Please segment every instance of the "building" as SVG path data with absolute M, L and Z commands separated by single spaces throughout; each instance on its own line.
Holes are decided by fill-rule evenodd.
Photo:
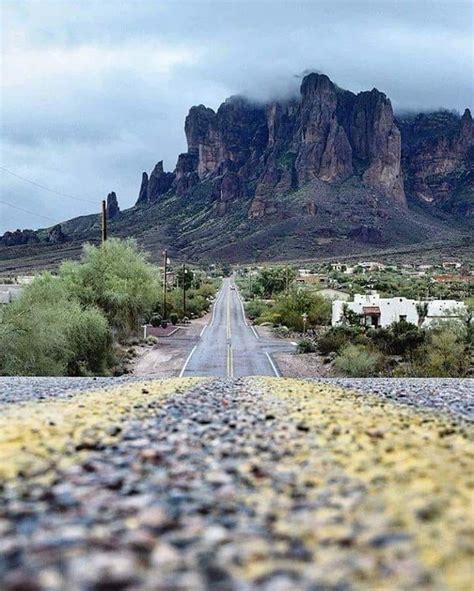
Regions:
M 8 304 L 12 302 L 16 299 L 20 297 L 23 287 L 23 286 L 15 284 L 0 284 L 0 304 Z
M 364 272 L 380 271 L 385 269 L 386 267 L 387 266 L 382 263 L 374 261 L 369 261 L 367 262 L 361 262 L 357 264 L 357 268 L 358 267 L 362 268 Z
M 350 293 L 346 292 L 336 289 L 329 288 L 325 288 L 315 292 L 320 296 L 330 301 L 339 300 L 346 302 L 350 300 Z
M 343 323 L 345 307 L 360 316 L 361 323 L 375 328 L 389 326 L 394 322 L 405 321 L 426 327 L 435 320 L 457 319 L 462 318 L 467 311 L 465 303 L 452 300 L 437 300 L 427 301 L 428 308 L 426 318 L 420 318 L 418 312 L 419 305 L 426 302 L 399 297 L 389 298 L 382 298 L 376 293 L 365 295 L 355 295 L 353 302 L 345 302 L 341 300 L 335 300 L 332 305 L 332 326 Z

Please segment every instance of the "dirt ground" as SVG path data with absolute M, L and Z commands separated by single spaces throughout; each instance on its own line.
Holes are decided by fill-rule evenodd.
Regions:
M 191 321 L 191 324 L 184 326 L 180 326 L 178 331 L 168 337 L 159 337 L 157 343 L 151 347 L 136 347 L 137 356 L 132 366 L 131 375 L 138 376 L 153 376 L 157 378 L 165 378 L 178 376 L 183 366 L 190 351 L 197 340 L 201 331 L 210 319 L 210 314 L 207 314 L 201 318 Z
M 300 354 L 294 353 L 278 352 L 280 353 L 273 353 L 272 357 L 277 364 L 281 374 L 283 377 L 300 378 L 325 377 L 333 377 L 330 364 L 323 364 L 323 359 L 319 354 L 315 353 Z M 260 325 L 257 329 L 259 335 L 263 338 L 275 338 L 275 331 L 270 327 Z M 291 339 L 282 339 L 291 342 L 295 342 Z
M 323 363 L 321 356 L 316 353 L 297 354 L 295 353 L 274 353 L 273 358 L 277 363 L 283 377 L 302 378 L 325 377 L 332 377 L 330 365 Z

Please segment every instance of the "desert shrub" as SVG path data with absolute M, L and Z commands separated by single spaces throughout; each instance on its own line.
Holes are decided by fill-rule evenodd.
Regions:
M 416 374 L 431 377 L 462 377 L 468 374 L 469 366 L 469 356 L 465 341 L 461 340 L 457 334 L 448 329 L 432 332 L 429 345 L 425 347 L 416 368 Z
M 173 326 L 176 326 L 178 322 L 178 315 L 174 312 L 170 314 L 170 321 Z
M 261 269 L 256 277 L 251 281 L 251 292 L 256 295 L 261 295 L 265 297 L 272 297 L 277 294 L 281 293 L 291 285 L 297 274 L 295 270 L 288 267 L 277 266 L 275 267 L 268 267 Z
M 166 329 L 168 326 L 168 321 L 166 320 L 162 320 L 161 323 L 161 328 Z
M 137 330 L 141 319 L 155 307 L 160 285 L 158 269 L 148 263 L 143 254 L 139 252 L 134 241 L 127 240 L 109 239 L 99 247 L 86 245 L 80 262 L 65 262 L 60 269 L 60 275 L 66 283 L 71 296 L 78 299 L 83 306 L 95 306 L 103 311 L 113 329 L 123 337 Z
M 349 343 L 357 344 L 363 344 L 364 336 L 362 331 L 363 329 L 359 327 L 343 326 L 336 326 L 329 329 L 318 338 L 317 343 L 317 348 L 321 354 L 326 355 L 332 352 L 339 352 L 339 350 Z
M 334 363 L 335 368 L 346 375 L 353 377 L 368 377 L 376 374 L 381 370 L 383 359 L 380 353 L 371 351 L 370 349 L 362 345 L 347 344 L 336 359 Z
M 331 304 L 320 296 L 316 294 L 303 290 L 294 289 L 287 294 L 283 294 L 277 297 L 273 309 L 275 314 L 279 314 L 281 318 L 281 323 L 294 330 L 303 331 L 303 321 L 302 317 L 303 313 L 307 313 L 307 318 L 306 329 L 314 326 L 328 323 L 330 319 L 331 308 Z
M 249 301 L 245 304 L 245 308 L 247 316 L 252 320 L 257 319 L 268 311 L 269 307 L 267 303 L 260 299 L 254 299 Z
M 85 308 L 72 298 L 65 284 L 61 279 L 45 274 L 26 287 L 21 297 L 6 308 L 2 315 L 0 326 L 0 372 L 5 375 L 82 375 L 106 373 L 107 369 L 113 364 L 112 343 L 108 324 L 104 315 L 96 308 L 91 307 Z
M 368 335 L 371 340 L 378 349 L 385 353 L 393 355 L 400 355 L 406 357 L 411 355 L 415 350 L 426 342 L 426 331 L 417 327 L 416 325 L 403 321 L 399 321 L 386 328 L 382 328 L 370 331 Z
M 302 354 L 305 353 L 309 353 L 314 352 L 316 351 L 316 347 L 314 343 L 314 342 L 309 339 L 302 339 L 298 341 L 297 348 L 297 352 Z
M 153 327 L 159 327 L 161 324 L 162 320 L 163 320 L 161 315 L 159 314 L 153 314 L 151 317 L 150 322 Z

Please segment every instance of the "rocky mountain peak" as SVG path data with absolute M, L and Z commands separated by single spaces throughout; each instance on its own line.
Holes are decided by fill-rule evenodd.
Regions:
M 107 195 L 106 205 L 107 211 L 107 218 L 110 220 L 114 219 L 120 212 L 120 210 L 116 194 L 113 190 L 112 192 Z

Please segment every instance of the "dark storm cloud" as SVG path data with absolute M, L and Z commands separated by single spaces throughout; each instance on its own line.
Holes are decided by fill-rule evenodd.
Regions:
M 2 0 L 3 89 L 2 94 L 2 166 L 55 189 L 99 201 L 111 190 L 116 190 L 122 207 L 131 205 L 136 199 L 141 171 L 151 169 L 156 161 L 163 158 L 168 169 L 174 166 L 177 154 L 185 149 L 183 121 L 190 105 L 204 103 L 215 108 L 230 94 L 245 94 L 259 101 L 296 92 L 305 70 L 322 70 L 341 86 L 356 91 L 377 87 L 390 97 L 396 109 L 425 110 L 442 107 L 459 110 L 472 105 L 472 6 L 470 2 L 437 1 L 342 1 L 320 2 L 230 1 L 161 2 L 148 0 L 15 1 Z M 90 211 L 93 206 L 56 197 L 1 172 L 3 199 L 58 220 Z M 43 220 L 1 205 L 0 232 L 8 228 L 45 225 Z

